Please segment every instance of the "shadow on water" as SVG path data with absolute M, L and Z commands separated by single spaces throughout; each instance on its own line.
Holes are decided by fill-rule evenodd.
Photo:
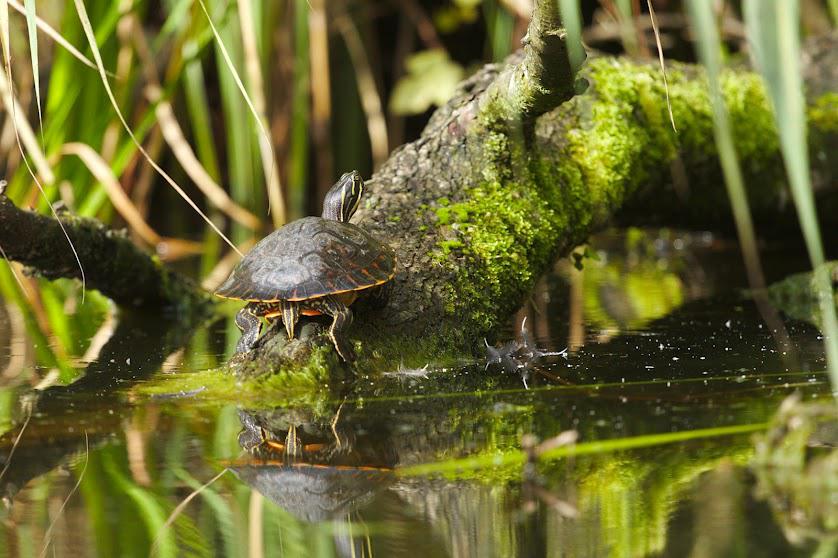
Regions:
M 753 306 L 730 291 L 735 282 L 738 253 L 703 241 L 672 255 L 673 240 L 659 238 L 604 250 L 580 272 L 563 263 L 539 284 L 531 299 L 495 340 L 498 346 L 517 336 L 525 315 L 537 346 L 558 351 L 569 345 L 568 359 L 556 354 L 538 360 L 526 386 L 514 368 L 487 367 L 484 355 L 458 368 L 429 367 L 358 377 L 354 383 L 326 388 L 302 398 L 267 391 L 261 398 L 218 398 L 201 391 L 149 396 L 139 388 L 168 376 L 189 374 L 229 344 L 223 324 L 198 327 L 137 314 L 122 314 L 112 336 L 75 382 L 38 391 L 0 386 L 0 466 L 6 467 L 0 483 L 6 502 L 0 527 L 0 556 L 35 556 L 51 550 L 57 556 L 645 556 L 804 556 L 829 553 L 828 543 L 805 537 L 792 543 L 784 536 L 782 514 L 754 496 L 754 479 L 748 465 L 754 454 L 752 434 L 762 430 L 783 399 L 796 390 L 805 401 L 829 395 L 817 330 L 801 321 L 786 324 L 796 350 L 793 363 L 781 353 Z M 545 440 L 537 460 L 528 460 L 521 439 Z M 548 447 L 554 436 L 573 430 L 578 442 Z M 185 346 L 177 362 L 170 356 Z

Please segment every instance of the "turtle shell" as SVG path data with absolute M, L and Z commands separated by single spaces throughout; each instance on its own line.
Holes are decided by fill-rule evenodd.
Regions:
M 246 255 L 216 292 L 218 296 L 254 302 L 301 301 L 332 294 L 361 290 L 387 282 L 394 276 L 395 260 L 393 251 L 364 230 L 353 224 L 324 219 L 320 217 L 307 217 L 289 223 L 264 238 Z

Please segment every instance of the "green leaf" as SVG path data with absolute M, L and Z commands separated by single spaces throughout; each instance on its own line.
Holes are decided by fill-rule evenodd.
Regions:
M 419 52 L 408 58 L 406 63 L 407 73 L 395 86 L 390 100 L 390 109 L 393 113 L 402 115 L 417 114 L 424 112 L 433 106 L 440 106 L 451 98 L 458 84 L 464 76 L 464 68 L 455 62 L 451 61 L 446 51 L 439 49 L 432 49 Z

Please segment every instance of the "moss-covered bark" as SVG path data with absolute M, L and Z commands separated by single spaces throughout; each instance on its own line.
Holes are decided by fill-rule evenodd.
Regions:
M 362 300 L 354 305 L 356 320 L 348 333 L 359 355 L 355 371 L 422 365 L 431 357 L 440 362 L 469 352 L 520 303 L 548 264 L 611 222 L 716 226 L 730 223 L 728 204 L 714 145 L 710 102 L 701 68 L 688 65 L 669 66 L 670 98 L 678 132 L 670 126 L 662 77 L 658 67 L 615 58 L 590 59 L 578 77 L 569 69 L 553 1 L 537 3 L 527 45 L 504 63 L 487 66 L 461 84 L 453 99 L 435 113 L 419 139 L 398 149 L 368 183 L 368 192 L 353 221 L 396 248 L 398 263 L 387 305 L 379 307 Z M 759 76 L 742 69 L 725 71 L 721 79 L 756 224 L 793 215 L 770 109 Z M 127 240 L 87 221 L 65 218 L 86 270 L 88 283 L 123 304 L 202 301 L 204 297 L 134 249 Z M 820 208 L 838 207 L 835 194 L 838 136 L 837 36 L 816 42 L 808 51 L 809 114 L 812 163 Z M 320 325 L 304 327 L 294 342 L 269 332 L 255 350 L 234 360 L 239 375 L 250 376 L 279 371 L 306 374 L 313 383 L 341 366 Z M 78 277 L 75 261 L 54 221 L 17 210 L 5 199 L 0 208 L 25 223 L 32 236 L 22 241 L 10 220 L 0 217 L 0 243 L 10 256 L 40 269 L 49 276 Z M 587 91 L 570 99 L 575 86 L 584 79 Z M 835 224 L 835 210 L 826 221 Z
M 669 68 L 670 96 L 678 132 L 669 123 L 662 79 L 658 67 L 610 57 L 590 60 L 580 75 L 589 83 L 588 90 L 529 123 L 508 120 L 508 103 L 485 102 L 484 95 L 497 92 L 493 86 L 526 57 L 521 53 L 499 66 L 489 66 L 462 84 L 454 99 L 435 113 L 420 139 L 397 150 L 369 183 L 369 193 L 354 221 L 394 246 L 400 262 L 388 306 L 378 310 L 358 304 L 351 336 L 357 343 L 360 370 L 405 363 L 420 365 L 431 355 L 441 359 L 468 352 L 517 307 L 548 264 L 615 219 L 637 223 L 726 226 L 731 219 L 714 143 L 710 102 L 701 69 L 686 64 Z M 771 111 L 759 76 L 741 69 L 724 72 L 722 82 L 756 222 L 794 222 Z M 810 105 L 810 133 L 818 195 L 829 196 L 837 174 L 829 151 L 838 138 L 836 94 L 823 91 Z M 307 340 L 290 342 L 276 335 L 250 356 L 240 370 L 246 374 L 307 364 Z M 827 57 L 812 57 L 820 63 L 831 63 Z

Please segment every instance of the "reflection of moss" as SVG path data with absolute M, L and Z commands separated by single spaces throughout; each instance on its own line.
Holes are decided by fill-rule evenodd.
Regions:
M 794 543 L 809 538 L 826 540 L 838 538 L 838 466 L 838 408 L 832 400 L 801 403 L 799 396 L 790 396 L 781 406 L 765 434 L 757 438 L 753 466 L 759 482 L 758 492 L 769 501 L 788 538 Z
M 235 376 L 224 369 L 213 369 L 200 371 L 158 375 L 154 379 L 134 386 L 131 390 L 132 394 L 144 398 L 158 398 L 162 400 L 181 398 L 191 399 L 199 403 L 234 402 L 256 408 L 273 405 L 280 401 L 293 405 L 302 405 L 318 407 L 330 399 L 330 391 L 322 387 L 326 382 L 315 373 L 311 374 L 284 371 L 245 381 L 237 380 Z
M 624 269 L 621 262 L 612 261 L 606 264 L 585 266 L 585 315 L 591 325 L 604 329 L 633 329 L 642 327 L 653 320 L 662 317 L 681 305 L 683 297 L 682 291 L 683 285 L 678 276 L 657 266 L 655 262 L 644 262 L 629 269 Z
M 783 280 L 771 285 L 768 291 L 769 298 L 776 307 L 792 318 L 813 323 L 816 327 L 820 325 L 821 314 L 818 301 L 815 277 L 812 272 L 805 272 L 790 276 Z M 831 274 L 833 281 L 838 280 L 838 262 L 829 262 L 824 265 L 827 273 Z M 836 305 L 838 305 L 838 290 L 835 294 Z
M 601 552 L 616 556 L 640 556 L 657 554 L 663 551 L 667 541 L 669 521 L 677 505 L 684 497 L 685 492 L 699 475 L 714 468 L 722 459 L 741 463 L 747 460 L 750 450 L 745 437 L 739 437 L 736 444 L 700 444 L 661 449 L 652 455 L 646 452 L 618 453 L 584 465 L 590 471 L 578 481 L 580 513 L 598 518 L 601 529 Z

